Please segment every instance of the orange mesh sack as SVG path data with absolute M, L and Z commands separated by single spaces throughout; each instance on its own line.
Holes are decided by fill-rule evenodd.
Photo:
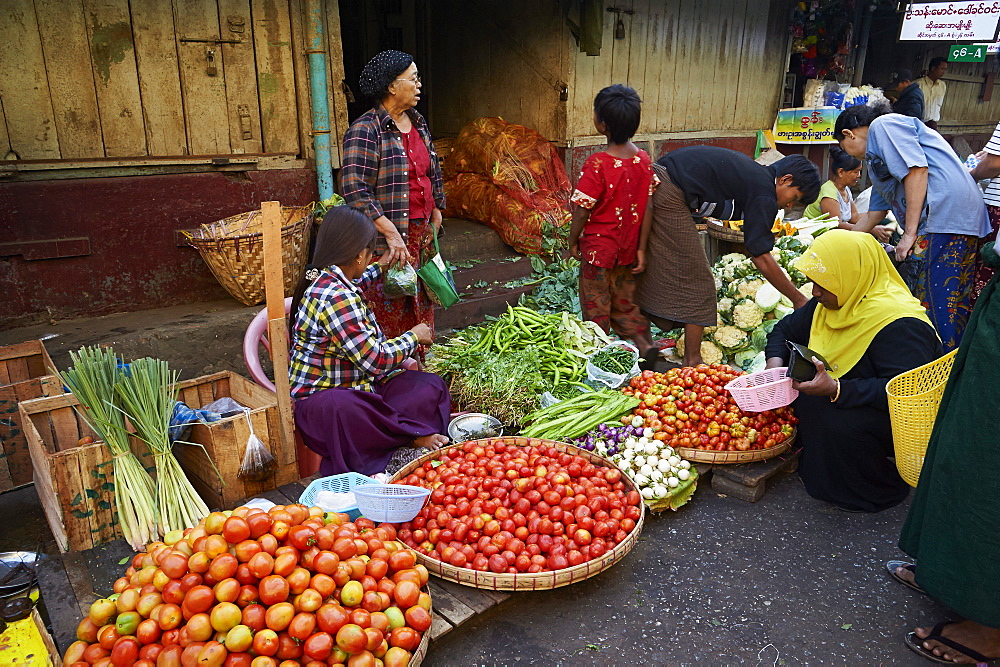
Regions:
M 448 201 L 447 215 L 455 215 L 484 223 L 498 232 L 503 240 L 520 252 L 534 254 L 541 253 L 544 224 L 560 227 L 570 221 L 569 200 L 572 190 L 564 166 L 552 144 L 535 131 L 520 125 L 509 124 L 498 117 L 478 119 L 464 128 L 456 140 L 444 166 L 445 188 Z

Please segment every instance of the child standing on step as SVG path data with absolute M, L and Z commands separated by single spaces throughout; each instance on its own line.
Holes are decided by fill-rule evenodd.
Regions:
M 590 156 L 585 162 L 571 200 L 575 204 L 569 240 L 571 254 L 581 261 L 579 287 L 583 318 L 597 323 L 606 331 L 613 329 L 619 336 L 632 340 L 651 366 L 659 350 L 654 348 L 650 334 L 650 323 L 641 313 L 634 299 L 636 287 L 635 275 L 643 271 L 646 264 L 643 248 L 651 223 L 650 198 L 658 183 L 648 155 L 631 141 L 639 125 L 641 100 L 633 89 L 619 83 L 600 90 L 594 101 L 594 123 L 597 131 L 608 138 L 607 149 Z

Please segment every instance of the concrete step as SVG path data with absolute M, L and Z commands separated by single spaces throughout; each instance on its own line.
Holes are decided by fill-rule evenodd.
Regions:
M 456 267 L 453 273 L 453 278 L 460 293 L 489 286 L 497 286 L 529 276 L 532 271 L 529 259 L 524 256 L 513 255 L 486 260 L 466 260 L 475 263 L 469 267 Z
M 486 316 L 496 316 L 506 311 L 508 304 L 515 305 L 522 294 L 532 291 L 532 286 L 510 289 L 501 286 L 493 288 L 474 289 L 458 303 L 448 309 L 444 309 L 439 306 L 435 308 L 435 330 L 438 337 L 445 335 L 455 330 L 485 321 Z
M 516 254 L 512 248 L 501 240 L 499 234 L 483 224 L 460 218 L 445 218 L 442 223 L 445 230 L 444 236 L 439 239 L 439 246 L 443 257 L 454 262 L 475 258 L 486 258 L 502 256 L 508 256 Z

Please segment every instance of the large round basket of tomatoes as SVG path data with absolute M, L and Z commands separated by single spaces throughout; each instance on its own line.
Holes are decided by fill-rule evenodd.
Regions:
M 591 577 L 616 563 L 634 547 L 643 526 L 643 502 L 633 482 L 616 465 L 600 455 L 561 442 L 515 437 L 505 437 L 470 441 L 432 452 L 414 461 L 396 473 L 392 481 L 432 489 L 427 503 L 416 518 L 399 526 L 398 539 L 415 550 L 419 560 L 433 574 L 464 585 L 495 590 L 528 590 L 557 588 Z
M 629 385 L 622 390 L 626 394 L 641 399 L 642 403 L 624 420 L 639 416 L 654 433 L 654 438 L 668 443 L 683 458 L 694 461 L 722 464 L 763 460 L 780 454 L 789 449 L 795 438 L 795 426 L 798 421 L 790 407 L 756 413 L 741 411 L 725 387 L 728 382 L 744 373 L 727 365 L 702 364 L 697 366 L 672 369 L 665 372 L 646 371 L 630 380 Z
M 412 551 L 396 540 L 395 526 L 359 519 L 351 524 L 344 516 L 300 505 L 275 506 L 267 512 L 244 507 L 228 512 L 214 512 L 192 529 L 173 531 L 132 558 L 125 574 L 114 583 L 114 595 L 95 601 L 77 628 L 77 639 L 67 650 L 62 664 L 73 667 L 187 667 L 274 667 L 289 664 L 403 667 L 419 665 L 427 650 L 432 602 L 426 588 L 428 573 Z

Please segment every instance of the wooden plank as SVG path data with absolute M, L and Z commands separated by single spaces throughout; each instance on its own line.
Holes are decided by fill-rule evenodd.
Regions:
M 8 133 L 6 117 L 4 112 L 2 95 L 0 95 L 0 156 L 7 160 L 11 149 L 10 137 Z
M 453 582 L 441 580 L 443 581 L 435 581 L 436 585 L 472 609 L 476 614 L 480 614 L 495 606 L 499 602 L 495 599 L 484 595 L 484 592 L 476 588 L 465 586 Z
M 77 447 L 77 442 L 81 437 L 76 414 L 73 407 L 65 407 L 54 410 L 49 413 L 53 429 L 54 441 L 53 446 L 57 452 Z
M 217 45 L 198 42 L 177 42 L 180 71 L 181 87 L 189 153 L 194 155 L 230 153 L 229 128 L 225 84 L 223 54 Z M 202 0 L 173 0 L 175 28 L 178 39 L 220 39 L 218 8 L 215 3 Z M 215 68 L 215 75 L 211 75 L 209 55 Z
M 305 490 L 305 486 L 300 483 L 301 482 L 296 481 L 278 487 L 282 494 L 289 498 L 294 503 L 298 503 L 301 496 Z
M 669 77 L 673 75 L 672 64 L 669 60 L 671 45 L 670 41 L 673 23 L 666 5 L 662 3 L 651 3 L 647 27 L 646 47 L 649 54 L 645 69 L 644 86 L 646 93 L 643 97 L 643 120 L 639 129 L 644 133 L 658 132 L 665 124 L 669 123 L 669 100 L 665 100 L 664 89 L 669 88 L 668 81 L 663 74 L 665 70 L 669 71 Z M 661 113 L 661 105 L 666 102 L 667 114 Z M 657 159 L 658 155 L 650 154 L 653 159 Z M 666 70 L 669 62 L 671 69 Z
M 30 375 L 26 358 L 22 357 L 21 358 L 11 359 L 7 361 L 7 371 L 10 383 L 17 383 L 26 381 L 30 379 Z
M 736 121 L 737 111 L 736 105 L 738 93 L 737 86 L 732 83 L 741 79 L 741 56 L 746 30 L 746 13 L 749 4 L 747 0 L 731 0 L 732 10 L 728 33 L 724 46 L 724 60 L 727 80 L 723 82 L 724 95 L 720 103 L 723 113 L 720 119 L 721 127 L 733 127 Z
M 7 368 L 7 363 L 4 361 L 0 361 L 0 385 L 5 385 L 10 384 L 10 377 Z
M 70 586 L 81 610 L 81 614 L 86 615 L 92 603 L 99 599 L 94 589 L 93 580 L 88 569 L 86 557 L 83 553 L 76 551 L 63 554 L 61 558 L 63 563 Z
M 312 135 L 312 111 L 309 64 L 309 55 L 305 52 L 308 48 L 308 39 L 306 34 L 307 12 L 305 4 L 302 0 L 288 0 L 288 5 L 294 73 L 294 86 L 297 103 L 301 113 L 297 114 L 297 129 L 300 148 L 300 156 L 311 160 L 315 159 Z M 334 116 L 333 105 L 328 103 L 328 114 L 331 129 Z M 331 134 L 331 156 L 339 155 L 335 146 L 336 141 Z M 329 72 L 327 72 L 327 91 L 333 92 L 334 87 L 330 85 Z
M 290 19 L 286 0 L 251 0 L 251 9 L 253 17 L 253 32 L 257 69 L 257 78 L 264 152 L 299 152 L 297 121 L 298 109 L 295 94 L 295 78 L 291 42 Z
M 220 36 L 222 40 L 240 40 L 237 44 L 220 44 L 225 66 L 225 86 L 229 124 L 229 143 L 232 153 L 261 153 L 262 149 L 260 110 L 257 86 L 251 16 L 249 0 L 219 0 Z
M 0 98 L 2 98 L 9 148 L 17 153 L 18 159 L 56 159 L 61 158 L 38 25 L 32 0 L 8 0 L 0 4 L 0 71 L 4 72 L 0 80 Z
M 71 643 L 76 640 L 75 632 L 81 617 L 81 610 L 74 593 L 60 555 L 50 551 L 51 547 L 47 545 L 45 558 L 39 559 L 36 566 L 36 573 L 45 608 L 53 630 L 54 638 L 60 654 L 64 654 Z
M 269 320 L 268 324 L 272 363 L 274 371 L 279 418 L 279 429 L 277 435 L 281 440 L 279 464 L 284 465 L 295 461 L 294 426 L 288 372 L 288 332 L 284 304 L 283 268 L 280 231 L 282 218 L 278 201 L 262 202 L 262 226 L 266 301 Z
M 10 359 L 14 359 L 39 354 L 43 354 L 44 348 L 40 340 L 32 340 L 24 342 L 0 347 L 0 362 Z
M 470 607 L 443 588 L 437 580 L 429 580 L 428 585 L 434 610 L 450 623 L 457 627 L 474 616 L 476 612 Z
M 430 640 L 435 641 L 449 632 L 454 629 L 454 626 L 437 613 L 433 611 L 432 616 L 432 624 L 428 631 L 430 634 Z
M 105 157 L 99 112 L 89 45 L 81 0 L 35 0 L 35 8 L 45 59 L 45 63 L 56 128 L 58 134 L 60 154 L 63 159 Z
M 171 4 L 162 0 L 130 0 L 132 23 L 140 93 L 142 98 L 145 133 L 149 154 L 155 156 L 174 156 L 188 153 L 187 142 L 174 21 Z
M 636 14 L 607 14 L 605 23 L 610 24 L 613 38 L 614 47 L 612 51 L 611 74 L 610 79 L 603 85 L 610 85 L 614 83 L 618 83 L 631 86 L 629 75 L 629 69 L 631 64 L 633 43 L 632 36 L 632 25 Z M 624 25 L 625 35 L 623 39 L 614 39 L 614 34 L 619 18 Z M 637 53 L 639 44 L 635 43 Z
M 84 0 L 84 8 L 89 21 L 88 32 L 103 138 L 104 150 L 106 157 L 141 156 L 147 154 L 145 132 L 128 0 Z
M 348 115 L 347 101 L 343 91 L 342 84 L 345 80 L 343 45 L 341 34 L 341 24 L 338 0 L 326 0 L 326 22 L 324 34 L 327 38 L 327 60 L 329 68 L 328 76 L 330 95 L 331 130 L 331 162 L 333 168 L 339 168 L 342 163 L 342 141 L 350 122 Z
M 112 541 L 121 535 L 117 523 L 113 491 L 113 460 L 105 447 L 96 448 L 83 448 L 81 464 L 82 471 L 88 478 L 89 483 L 85 492 L 90 500 L 94 514 L 91 521 L 95 544 Z

